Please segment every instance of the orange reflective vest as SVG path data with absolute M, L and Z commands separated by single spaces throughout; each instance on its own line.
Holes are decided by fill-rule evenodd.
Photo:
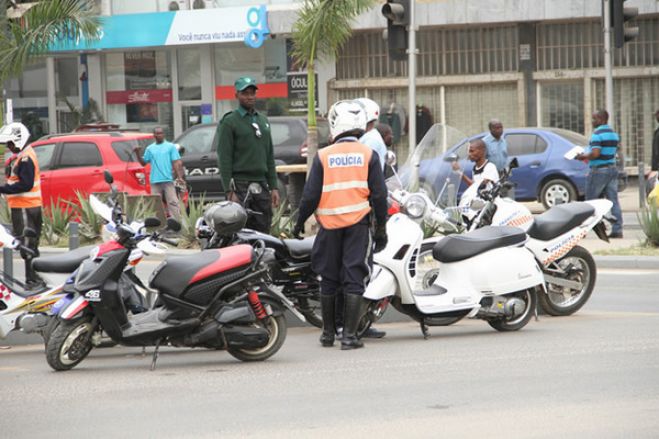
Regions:
M 9 177 L 7 179 L 7 185 L 15 184 L 19 182 L 18 169 L 20 163 L 25 160 L 33 160 L 35 170 L 33 187 L 29 191 L 15 194 L 6 194 L 7 201 L 10 208 L 33 208 L 42 206 L 42 200 L 40 186 L 40 173 L 37 158 L 33 149 L 28 146 L 19 153 L 11 166 Z
M 323 182 L 322 193 L 316 213 L 317 220 L 326 229 L 335 229 L 348 227 L 357 223 L 370 212 L 371 208 L 368 199 L 370 192 L 368 185 L 368 167 L 373 152 L 368 146 L 355 142 L 341 142 L 328 147 L 318 152 L 323 169 Z

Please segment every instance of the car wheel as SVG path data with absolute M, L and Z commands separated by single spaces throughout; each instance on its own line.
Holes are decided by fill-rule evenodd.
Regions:
M 545 208 L 548 209 L 555 205 L 568 203 L 576 200 L 577 196 L 576 191 L 573 185 L 565 179 L 558 178 L 547 181 L 542 187 L 540 195 L 540 200 Z

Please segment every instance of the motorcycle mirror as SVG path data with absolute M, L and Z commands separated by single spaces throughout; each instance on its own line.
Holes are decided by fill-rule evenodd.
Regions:
M 445 162 L 457 162 L 459 159 L 458 155 L 455 153 L 450 153 L 445 156 L 444 159 Z
M 178 151 L 180 156 L 183 156 L 185 154 L 186 150 L 184 146 L 179 144 L 175 144 L 175 146 L 177 150 Z
M 114 180 L 112 174 L 111 174 L 108 169 L 104 170 L 104 178 L 106 183 L 111 184 L 115 181 Z
M 175 232 L 179 232 L 181 229 L 181 224 L 176 219 L 172 218 L 168 218 L 166 224 L 166 228 Z
M 263 189 L 260 183 L 250 183 L 248 187 L 248 192 L 252 194 L 258 194 L 262 193 Z
M 515 157 L 510 161 L 509 168 L 510 169 L 518 168 L 519 166 L 518 159 Z
M 161 221 L 158 218 L 154 217 L 147 217 L 144 222 L 144 226 L 148 228 L 158 227 L 161 225 Z
M 387 166 L 394 167 L 397 163 L 397 157 L 394 151 L 390 150 L 387 150 L 385 156 L 385 162 Z
M 35 230 L 29 227 L 26 227 L 23 232 L 23 236 L 29 238 L 36 238 L 37 236 L 37 234 Z

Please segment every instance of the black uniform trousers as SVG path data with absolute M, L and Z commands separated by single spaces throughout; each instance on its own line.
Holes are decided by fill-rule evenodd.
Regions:
M 261 214 L 253 214 L 249 215 L 246 224 L 246 228 L 256 230 L 264 233 L 269 234 L 273 215 L 271 194 L 267 184 L 263 182 L 258 183 L 262 186 L 263 190 L 260 194 L 250 194 L 247 198 L 249 182 L 235 181 L 235 193 L 243 206 Z M 247 201 L 245 202 L 246 197 Z
M 319 232 L 315 239 L 312 254 L 312 270 L 321 276 L 321 294 L 334 295 L 341 290 L 346 294 L 353 294 L 362 295 L 370 278 L 372 262 L 372 249 L 373 243 L 367 214 L 367 216 L 356 224 L 345 228 L 335 229 L 325 229 L 321 227 Z
M 18 237 L 23 234 L 25 228 L 29 227 L 36 232 L 36 238 L 22 238 L 24 245 L 34 251 L 36 255 L 31 255 L 21 249 L 21 257 L 25 260 L 26 282 L 36 282 L 41 279 L 34 271 L 31 266 L 31 259 L 39 256 L 38 245 L 42 227 L 42 211 L 41 207 L 35 207 L 33 208 L 11 208 L 11 214 L 12 226 L 14 236 Z

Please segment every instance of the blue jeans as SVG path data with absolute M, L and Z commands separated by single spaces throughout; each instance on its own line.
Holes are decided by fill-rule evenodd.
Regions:
M 613 224 L 611 233 L 614 234 L 622 233 L 623 227 L 623 220 L 620 206 L 618 198 L 618 169 L 614 166 L 606 166 L 608 167 L 591 168 L 586 181 L 586 200 L 605 198 L 611 201 L 613 204 L 611 212 L 617 221 Z

